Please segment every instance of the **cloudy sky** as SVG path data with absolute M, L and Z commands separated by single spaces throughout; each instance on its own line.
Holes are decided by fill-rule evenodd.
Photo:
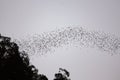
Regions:
M 90 31 L 102 31 L 111 35 L 113 34 L 117 37 L 119 37 L 120 31 L 120 8 L 120 1 L 118 0 L 0 0 L 0 32 L 2 35 L 9 36 L 15 39 L 23 38 L 28 35 L 40 34 L 43 32 L 47 32 L 65 27 L 69 27 L 70 26 L 74 27 L 79 26 Z M 31 61 L 39 70 L 39 72 L 45 74 L 51 79 L 54 77 L 54 73 L 57 72 L 59 67 L 66 68 L 71 74 L 71 79 L 74 80 L 120 80 L 120 55 L 115 55 L 111 56 L 108 52 L 100 51 L 101 50 L 95 48 L 85 47 L 77 48 L 73 46 L 69 47 L 64 46 L 57 48 L 53 53 L 42 55 L 44 56 L 34 56 L 36 55 L 31 56 Z

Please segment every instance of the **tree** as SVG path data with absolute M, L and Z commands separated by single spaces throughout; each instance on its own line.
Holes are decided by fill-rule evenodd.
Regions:
M 48 80 L 48 79 L 45 75 L 41 74 L 38 74 L 38 69 L 35 68 L 35 66 L 30 64 L 28 54 L 27 55 L 24 51 L 22 52 L 19 51 L 19 47 L 16 43 L 12 42 L 11 43 L 11 38 L 3 36 L 0 35 L 0 80 Z M 59 72 L 55 74 L 55 79 L 53 80 L 71 80 L 69 79 L 70 73 L 65 69 L 59 68 Z
M 69 79 L 70 73 L 65 69 L 59 68 L 59 72 L 55 74 L 55 79 L 53 80 L 71 80 Z
M 35 66 L 30 64 L 28 55 L 23 51 L 24 52 L 20 52 L 19 49 L 18 45 L 15 43 L 10 41 L 11 39 L 11 38 L 3 36 L 0 35 L 0 80 L 48 80 L 46 76 L 44 75 L 38 74 L 38 70 L 34 67 Z

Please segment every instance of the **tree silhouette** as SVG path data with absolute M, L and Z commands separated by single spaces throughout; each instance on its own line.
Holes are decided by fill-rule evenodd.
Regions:
M 72 80 L 70 79 L 69 79 L 70 73 L 65 69 L 59 68 L 59 72 L 55 74 L 55 79 L 53 80 Z
M 28 54 L 27 55 L 24 51 L 22 52 L 19 51 L 19 47 L 16 43 L 12 42 L 11 43 L 11 38 L 3 36 L 0 35 L 0 80 L 48 80 L 48 79 L 45 75 L 41 74 L 38 74 L 38 69 L 35 68 L 35 66 L 30 64 Z M 55 79 L 53 80 L 70 80 L 69 77 L 70 76 L 69 72 L 65 69 L 59 68 L 59 72 L 55 74 Z
M 35 66 L 30 64 L 28 55 L 24 52 L 19 52 L 19 48 L 17 44 L 13 42 L 9 41 L 12 40 L 8 37 L 5 37 L 0 35 L 0 80 L 48 80 L 46 76 L 44 75 L 38 74 L 38 70 L 34 67 Z

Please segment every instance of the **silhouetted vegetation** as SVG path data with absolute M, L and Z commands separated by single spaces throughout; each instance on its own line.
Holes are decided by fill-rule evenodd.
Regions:
M 71 80 L 69 79 L 70 73 L 65 69 L 59 68 L 59 72 L 55 74 L 55 79 L 53 80 Z
M 12 42 L 10 42 L 10 38 L 6 37 L 0 35 L 0 80 L 48 80 L 46 76 L 44 75 L 38 74 L 38 70 L 34 67 L 35 66 L 30 64 L 28 55 L 24 52 L 19 52 L 19 48 L 16 43 Z
M 38 69 L 35 68 L 35 66 L 30 64 L 28 55 L 23 51 L 24 52 L 20 52 L 19 49 L 18 45 L 16 43 L 9 41 L 12 40 L 8 37 L 5 37 L 0 35 L 0 80 L 48 80 L 48 79 L 45 75 L 41 74 L 38 74 Z M 64 71 L 66 73 L 64 74 L 60 73 L 60 72 L 55 74 L 55 79 L 53 80 L 70 80 L 66 78 L 69 77 L 69 72 L 67 72 L 67 70 L 61 68 L 60 71 Z

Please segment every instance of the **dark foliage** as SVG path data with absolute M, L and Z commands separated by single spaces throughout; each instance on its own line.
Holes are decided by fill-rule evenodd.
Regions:
M 71 80 L 69 79 L 70 73 L 65 69 L 59 68 L 59 72 L 55 74 L 55 79 L 53 80 Z
M 0 80 L 48 80 L 46 76 L 44 75 L 38 74 L 38 70 L 32 65 L 29 63 L 29 59 L 27 54 L 24 52 L 19 52 L 19 48 L 16 43 L 10 41 L 10 38 L 6 37 L 0 35 Z
M 11 39 L 11 38 L 3 36 L 0 35 L 0 80 L 48 80 L 48 79 L 45 75 L 41 74 L 38 74 L 38 70 L 34 67 L 36 66 L 30 64 L 28 55 L 23 51 L 24 52 L 20 52 L 19 49 L 18 45 L 15 43 L 10 41 Z M 55 74 L 55 79 L 53 80 L 70 80 L 69 77 L 70 74 L 69 73 L 67 70 L 60 68 L 59 71 L 60 72 Z

